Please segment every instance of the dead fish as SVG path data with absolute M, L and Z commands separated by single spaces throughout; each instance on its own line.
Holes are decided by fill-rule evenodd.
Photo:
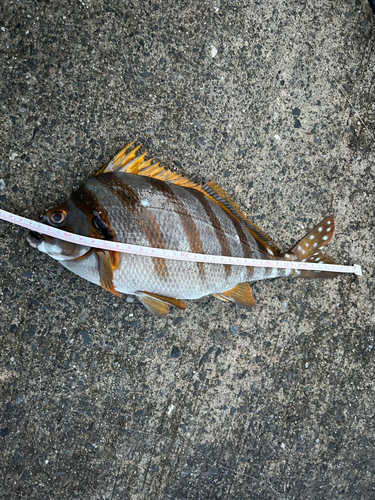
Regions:
M 246 217 L 239 207 L 220 186 L 213 182 L 208 182 L 202 186 L 145 158 L 146 154 L 138 155 L 138 148 L 131 143 L 124 148 L 94 176 L 72 194 L 64 204 L 47 211 L 41 220 L 45 224 L 74 233 L 95 238 L 166 249 L 203 254 L 279 260 L 335 264 L 333 260 L 322 253 L 322 249 L 330 242 L 334 232 L 334 220 L 332 216 L 327 217 L 287 253 L 282 253 L 271 238 Z M 182 299 L 197 299 L 209 295 L 247 307 L 256 306 L 249 283 L 256 281 L 285 276 L 324 278 L 334 278 L 338 273 L 330 272 L 237 266 L 168 260 L 160 257 L 148 257 L 96 249 L 67 242 L 31 231 L 27 238 L 31 246 L 59 261 L 65 267 L 81 277 L 102 287 L 120 297 L 122 293 L 136 296 L 150 311 L 162 318 L 168 314 L 171 305 L 180 309 L 187 308 Z

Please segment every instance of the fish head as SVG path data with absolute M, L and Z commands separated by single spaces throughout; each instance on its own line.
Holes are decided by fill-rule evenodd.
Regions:
M 71 197 L 64 203 L 54 208 L 49 209 L 43 216 L 41 220 L 42 223 L 68 232 L 98 239 L 112 239 L 110 232 L 101 214 L 101 212 L 95 200 L 88 196 L 83 186 L 73 193 Z M 50 235 L 45 235 L 31 230 L 27 236 L 27 240 L 31 246 L 57 260 L 62 261 L 81 259 L 92 250 L 90 247 L 76 244 L 72 242 L 61 240 Z

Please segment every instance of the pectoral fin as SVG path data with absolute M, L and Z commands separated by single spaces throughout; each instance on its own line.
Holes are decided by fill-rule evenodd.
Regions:
M 168 314 L 170 309 L 170 305 L 182 310 L 186 309 L 186 306 L 181 300 L 163 296 L 147 292 L 139 291 L 137 295 L 139 299 L 145 306 L 149 310 L 156 315 L 160 317 L 164 317 Z
M 98 267 L 100 278 L 100 284 L 103 288 L 117 296 L 121 298 L 121 294 L 116 291 L 113 282 L 113 269 L 111 256 L 108 251 L 100 250 L 95 250 L 98 260 Z
M 239 305 L 247 307 L 255 307 L 256 304 L 252 294 L 251 288 L 248 282 L 244 282 L 246 283 L 241 283 L 232 289 L 225 292 L 219 294 L 215 294 L 216 297 L 221 299 L 221 300 L 234 302 Z
M 109 252 L 111 266 L 113 270 L 118 269 L 118 268 L 120 264 L 120 252 L 114 251 L 109 251 L 108 254 Z

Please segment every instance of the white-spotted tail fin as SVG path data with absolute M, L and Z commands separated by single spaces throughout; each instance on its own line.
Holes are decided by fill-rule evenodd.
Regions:
M 334 260 L 322 253 L 322 249 L 330 242 L 333 236 L 335 228 L 334 220 L 333 216 L 328 216 L 301 240 L 289 253 L 293 254 L 297 257 L 296 261 L 324 264 L 336 264 Z M 302 270 L 300 271 L 296 271 L 296 276 L 307 278 L 335 278 L 339 273 L 324 271 Z

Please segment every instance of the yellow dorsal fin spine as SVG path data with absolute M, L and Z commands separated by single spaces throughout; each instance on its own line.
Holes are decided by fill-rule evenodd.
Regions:
M 149 159 L 149 160 L 144 162 L 142 166 L 142 171 L 143 171 L 148 168 L 152 165 L 153 158 Z
M 106 173 L 111 172 L 128 164 L 136 158 L 136 154 L 141 145 L 134 148 L 125 155 L 127 151 L 134 143 L 134 140 L 133 142 L 124 147 L 120 152 L 115 155 L 112 159 L 99 173 Z
M 118 168 L 122 168 L 130 163 L 137 157 L 137 153 L 138 149 L 140 149 L 142 145 L 139 145 L 129 152 L 125 157 L 121 157 L 115 162 L 113 166 L 113 170 L 117 169 Z
M 124 163 L 119 167 L 117 168 L 121 171 L 125 171 L 129 173 L 137 173 L 139 172 L 139 168 L 144 162 L 144 158 L 147 153 L 144 153 L 144 154 L 140 156 L 136 156 L 129 162 Z
M 160 163 L 158 162 L 155 164 L 154 164 L 146 170 L 144 171 L 140 171 L 140 175 L 143 175 L 149 177 L 155 177 L 159 175 L 160 173 L 164 171 L 164 167 L 160 166 Z
M 104 166 L 96 175 L 103 173 L 111 172 L 112 171 L 116 169 L 120 166 L 123 159 L 127 150 L 134 144 L 134 141 L 133 141 L 127 145 L 114 156 L 111 161 Z
M 178 185 L 195 189 L 205 194 L 201 186 L 195 183 L 189 179 L 175 172 L 166 169 L 165 167 L 161 166 L 159 162 L 152 164 L 153 159 L 145 161 L 145 157 L 147 152 L 139 156 L 136 154 L 141 145 L 134 147 L 125 157 L 125 154 L 134 143 L 133 141 L 116 154 L 113 159 L 100 170 L 96 175 L 112 172 L 116 170 L 127 173 L 149 177 L 156 178 L 163 181 L 167 181 Z
M 132 142 L 125 146 L 120 152 L 115 155 L 111 162 L 114 165 L 116 165 L 120 163 L 122 159 L 125 155 L 126 151 L 133 145 L 135 141 L 132 141 Z

